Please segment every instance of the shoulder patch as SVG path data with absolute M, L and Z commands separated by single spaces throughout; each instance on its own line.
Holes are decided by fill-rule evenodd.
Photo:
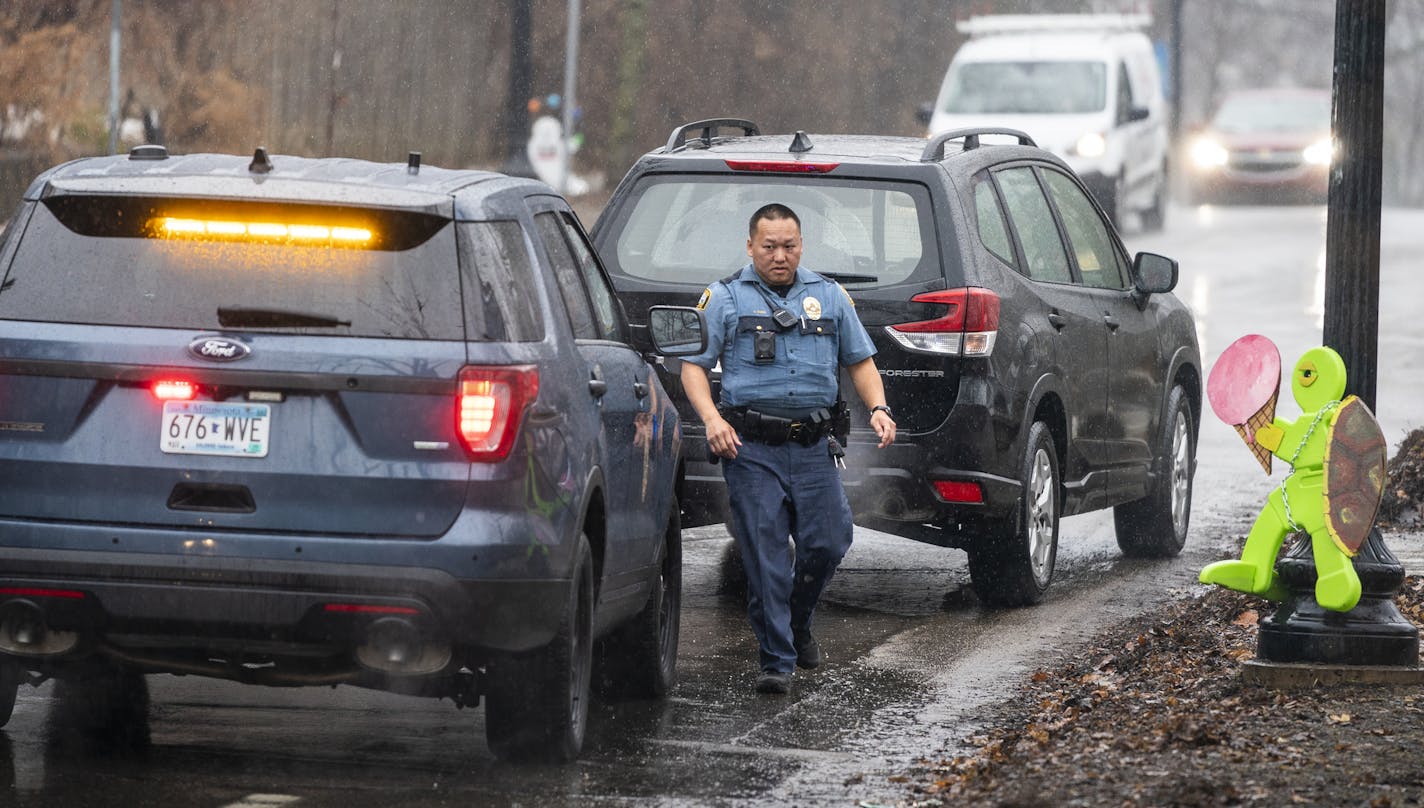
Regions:
M 706 307 L 710 300 L 711 294 L 711 288 L 705 288 L 696 305 L 697 310 L 705 310 Z
M 837 286 L 841 291 L 844 295 L 848 303 L 853 307 L 855 306 L 854 300 L 849 294 L 847 290 L 841 284 L 837 283 Z

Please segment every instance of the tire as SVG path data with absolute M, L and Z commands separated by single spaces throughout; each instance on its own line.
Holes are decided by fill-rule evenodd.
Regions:
M 660 568 L 646 605 L 630 623 L 602 642 L 598 654 L 604 691 L 612 695 L 640 698 L 659 698 L 669 694 L 676 681 L 676 666 L 680 627 L 680 612 L 682 592 L 682 554 L 680 516 L 675 498 L 665 532 Z
M 1105 191 L 1100 202 L 1102 209 L 1116 230 L 1121 233 L 1124 227 L 1123 204 L 1125 192 L 1121 169 L 1117 179 L 1113 181 L 1111 188 Z
M 1061 499 L 1061 482 L 1057 456 L 1049 427 L 1044 422 L 1035 422 L 1030 429 L 1020 474 L 1023 490 L 1014 527 L 969 549 L 969 568 L 972 586 L 981 601 L 994 606 L 1025 606 L 1040 602 L 1051 583 L 1056 557 Z
M 1114 507 L 1114 520 L 1118 545 L 1124 554 L 1131 557 L 1164 558 L 1177 556 L 1184 547 L 1188 531 L 1193 480 L 1196 462 L 1192 410 L 1184 389 L 1176 385 L 1169 396 L 1167 414 L 1159 444 L 1159 462 L 1163 472 L 1151 492 L 1142 499 Z
M 495 659 L 487 667 L 486 737 L 491 751 L 501 759 L 518 762 L 569 762 L 580 754 L 586 730 L 591 677 L 594 588 L 592 557 L 587 537 L 580 534 L 567 606 L 560 627 L 550 644 L 532 653 Z
M 72 677 L 57 679 L 55 687 L 55 716 L 59 725 L 77 732 L 83 741 L 111 749 L 138 749 L 148 746 L 151 732 L 148 725 L 149 695 L 145 675 L 140 671 L 101 661 Z
M 12 717 L 17 698 L 19 686 L 25 680 L 25 672 L 16 663 L 4 661 L 0 663 L 0 728 L 4 727 Z

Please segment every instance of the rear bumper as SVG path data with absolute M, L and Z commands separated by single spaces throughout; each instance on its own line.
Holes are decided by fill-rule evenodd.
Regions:
M 481 652 L 519 652 L 541 647 L 551 640 L 563 616 L 571 581 L 527 562 L 528 546 L 450 548 L 431 542 L 206 534 L 0 520 L 0 615 L 12 601 L 40 610 L 51 628 L 112 645 L 150 644 L 167 648 L 247 649 L 274 645 L 345 652 L 360 644 L 372 622 L 396 615 L 431 641 Z M 287 550 L 288 559 L 266 555 L 277 546 Z M 253 550 L 252 556 L 225 555 L 239 548 Z M 465 567 L 448 563 L 458 555 Z
M 921 433 L 900 432 L 894 445 L 879 450 L 875 433 L 867 427 L 853 430 L 849 440 L 842 479 L 857 524 L 906 538 L 944 546 L 962 546 L 994 526 L 1014 518 L 1022 487 L 1003 458 L 1022 454 L 996 446 L 994 410 L 975 402 L 996 400 L 991 396 L 961 396 L 948 418 L 933 431 Z M 684 504 L 685 517 L 701 519 L 683 526 L 724 522 L 728 517 L 726 488 L 720 465 L 707 462 L 706 444 L 700 434 L 684 434 L 684 448 L 688 460 Z M 933 483 L 940 480 L 977 483 L 984 499 L 978 503 L 949 503 L 937 496 Z

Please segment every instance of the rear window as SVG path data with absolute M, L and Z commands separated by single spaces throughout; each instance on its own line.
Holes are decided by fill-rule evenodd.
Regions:
M 0 318 L 120 326 L 146 326 L 214 330 L 226 328 L 342 336 L 451 340 L 465 339 L 454 226 L 440 217 L 400 211 L 294 205 L 221 203 L 195 200 L 60 195 L 36 206 L 0 291 Z
M 934 228 L 929 194 L 923 186 L 911 183 L 821 179 L 809 184 L 804 178 L 651 175 L 642 179 L 632 194 L 631 210 L 623 212 L 614 226 L 616 242 L 611 270 L 639 279 L 705 286 L 747 264 L 748 220 L 759 207 L 774 202 L 789 206 L 801 219 L 804 244 L 801 266 L 817 272 L 843 276 L 845 285 L 890 284 L 942 276 L 933 242 Z

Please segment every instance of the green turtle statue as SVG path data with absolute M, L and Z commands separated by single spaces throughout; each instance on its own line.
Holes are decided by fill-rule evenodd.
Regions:
M 1303 414 L 1293 421 L 1273 417 L 1244 436 L 1248 443 L 1265 449 L 1292 467 L 1283 481 L 1273 490 L 1248 535 L 1240 559 L 1215 562 L 1201 570 L 1200 581 L 1283 602 L 1288 592 L 1274 571 L 1276 558 L 1287 534 L 1304 531 L 1310 535 L 1317 578 L 1314 597 L 1323 608 L 1341 613 L 1355 608 L 1361 596 L 1361 583 L 1352 561 L 1371 531 L 1385 485 L 1386 439 L 1369 407 L 1355 396 L 1344 396 L 1347 376 L 1343 360 L 1336 351 L 1324 346 L 1310 349 L 1296 363 L 1291 376 L 1291 391 Z

